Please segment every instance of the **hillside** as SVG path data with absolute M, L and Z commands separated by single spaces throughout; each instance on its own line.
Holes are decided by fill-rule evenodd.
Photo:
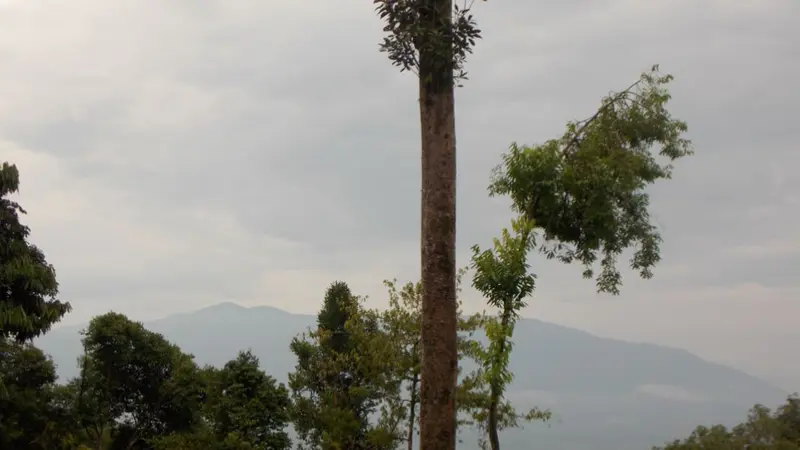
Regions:
M 737 423 L 743 419 L 748 408 L 755 403 L 778 404 L 787 394 L 766 382 L 729 367 L 708 362 L 684 350 L 601 338 L 578 330 L 525 318 L 516 326 L 515 339 L 516 344 L 511 364 L 516 378 L 508 397 L 522 406 L 551 407 L 556 417 L 548 426 L 538 425 L 505 434 L 504 447 L 513 450 L 530 448 L 529 442 L 536 442 L 536 447 L 551 450 L 640 450 L 686 434 L 700 423 Z M 144 324 L 150 329 L 159 332 L 188 352 L 194 354 L 199 364 L 223 365 L 240 350 L 250 348 L 260 359 L 265 370 L 283 382 L 295 363 L 288 347 L 290 339 L 314 323 L 314 316 L 292 314 L 270 307 L 245 308 L 231 303 L 224 303 L 190 313 L 172 316 Z M 81 353 L 79 327 L 65 327 L 54 330 L 39 340 L 38 345 L 53 356 L 63 379 L 77 375 L 76 359 Z M 464 432 L 464 448 L 473 448 L 474 436 Z

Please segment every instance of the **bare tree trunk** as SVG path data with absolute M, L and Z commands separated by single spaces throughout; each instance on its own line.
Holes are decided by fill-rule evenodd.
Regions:
M 456 442 L 456 413 L 455 396 L 458 368 L 457 343 L 456 264 L 455 258 L 456 228 L 456 150 L 452 42 L 433 48 L 421 48 L 419 56 L 422 180 L 421 205 L 422 356 L 420 395 L 420 450 L 454 450 Z M 452 0 L 421 0 L 424 6 L 420 11 L 420 22 L 431 29 L 445 31 L 452 19 Z
M 495 382 L 492 382 L 490 390 L 490 401 L 487 420 L 487 429 L 490 447 L 490 450 L 500 450 L 500 446 L 498 424 L 498 410 L 500 398 L 500 391 Z
M 419 375 L 415 373 L 412 378 L 411 382 L 410 395 L 409 418 L 407 434 L 407 446 L 408 450 L 414 450 L 413 446 L 415 426 L 417 399 L 417 391 L 419 379 Z

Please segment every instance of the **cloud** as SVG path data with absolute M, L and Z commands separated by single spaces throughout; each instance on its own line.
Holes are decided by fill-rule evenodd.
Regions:
M 71 2 L 7 0 L 0 5 L 0 56 L 8 69 L 0 73 L 0 156 L 18 164 L 22 173 L 22 198 L 35 239 L 58 269 L 63 295 L 76 309 L 66 322 L 75 323 L 112 308 L 146 319 L 227 300 L 248 304 L 269 304 L 300 312 L 314 312 L 327 283 L 342 278 L 381 305 L 383 278 L 415 279 L 418 271 L 419 195 L 418 116 L 413 77 L 398 73 L 377 49 L 382 27 L 369 4 L 360 0 L 275 2 L 202 0 L 172 2 L 76 0 Z M 754 1 L 628 0 L 479 3 L 475 12 L 485 36 L 468 63 L 470 79 L 457 95 L 459 159 L 459 261 L 466 264 L 470 244 L 486 244 L 509 219 L 506 201 L 486 198 L 488 172 L 511 141 L 534 144 L 561 133 L 565 121 L 590 116 L 608 90 L 622 88 L 654 63 L 675 74 L 673 111 L 688 122 L 698 154 L 678 165 L 674 180 L 652 188 L 654 217 L 664 234 L 663 262 L 652 281 L 640 282 L 629 273 L 621 298 L 598 297 L 591 282 L 580 280 L 580 270 L 536 258 L 537 295 L 525 313 L 609 335 L 683 346 L 712 359 L 731 362 L 782 382 L 800 375 L 783 340 L 798 337 L 790 318 L 797 311 L 798 220 L 797 130 L 793 120 L 800 93 L 794 86 L 800 70 L 793 46 L 799 37 L 794 23 L 800 8 L 795 0 Z M 483 301 L 467 289 L 463 298 L 470 309 L 482 309 Z M 765 348 L 780 350 L 767 358 Z

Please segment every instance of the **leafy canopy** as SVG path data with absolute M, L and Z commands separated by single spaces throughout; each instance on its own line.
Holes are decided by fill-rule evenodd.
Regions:
M 111 429 L 114 433 L 116 442 L 126 442 L 131 445 L 163 435 L 190 430 L 200 422 L 201 387 L 198 382 L 198 369 L 191 355 L 186 354 L 159 334 L 148 330 L 140 323 L 131 321 L 124 315 L 112 312 L 94 318 L 84 332 L 82 366 L 79 390 L 79 408 L 85 417 L 84 426 L 88 429 Z
M 20 222 L 20 215 L 27 213 L 18 203 L 7 198 L 19 190 L 19 173 L 15 165 L 4 162 L 0 168 L 0 339 L 11 338 L 21 342 L 29 341 L 47 331 L 71 309 L 69 303 L 63 303 L 56 299 L 58 292 L 55 270 L 46 260 L 43 252 L 38 248 L 27 241 L 31 230 Z
M 387 398 L 394 397 L 398 386 L 392 367 L 395 347 L 382 328 L 378 312 L 363 308 L 360 298 L 350 295 L 327 295 L 320 317 L 329 317 L 326 311 L 339 311 L 334 316 L 345 321 L 332 323 L 320 320 L 317 328 L 293 339 L 290 348 L 297 358 L 296 370 L 289 374 L 289 386 L 293 403 L 292 417 L 295 430 L 299 438 L 299 448 L 346 449 L 368 449 L 391 448 L 397 437 L 397 420 L 387 423 L 382 420 L 372 423 L 369 417 L 380 414 Z M 329 290 L 342 294 L 350 291 L 335 283 Z M 347 336 L 344 342 L 335 340 L 335 336 Z M 340 302 L 335 308 L 330 302 Z
M 209 398 L 206 403 L 207 414 L 206 421 L 212 430 L 217 442 L 227 443 L 222 449 L 237 448 L 247 445 L 254 449 L 291 449 L 291 442 L 285 429 L 289 421 L 290 400 L 288 391 L 284 385 L 279 383 L 260 369 L 258 358 L 249 351 L 242 351 L 220 370 L 209 368 L 205 369 L 205 374 L 210 380 Z M 229 445 L 234 440 L 242 444 L 238 447 Z
M 509 366 L 513 343 L 512 339 L 515 323 L 521 309 L 526 306 L 527 298 L 533 293 L 535 286 L 535 275 L 531 273 L 527 257 L 534 244 L 533 236 L 534 222 L 523 216 L 512 220 L 511 229 L 503 228 L 500 238 L 493 239 L 493 247 L 482 251 L 478 245 L 473 246 L 472 266 L 475 271 L 473 277 L 473 287 L 483 294 L 489 305 L 499 309 L 498 316 L 485 318 L 483 326 L 489 345 L 473 348 L 473 354 L 480 365 L 474 375 L 477 385 L 483 387 L 483 402 L 479 402 L 471 411 L 473 422 L 489 437 L 480 441 L 481 448 L 500 449 L 499 434 L 502 429 L 521 427 L 523 422 L 538 420 L 547 421 L 551 415 L 549 411 L 534 408 L 524 414 L 519 414 L 511 403 L 504 399 L 504 394 L 514 375 Z
M 773 411 L 762 405 L 756 405 L 750 409 L 746 420 L 730 429 L 722 425 L 709 426 L 699 426 L 686 438 L 679 440 L 675 440 L 662 447 L 653 447 L 653 450 L 800 450 L 800 398 L 795 394 L 788 397 L 785 403 Z
M 411 0 L 373 0 L 378 16 L 386 23 L 383 32 L 387 33 L 380 45 L 380 51 L 386 53 L 394 66 L 400 67 L 401 72 L 408 71 L 420 75 L 420 54 L 433 55 L 430 60 L 442 66 L 426 68 L 432 72 L 441 70 L 454 73 L 451 82 L 468 78 L 464 68 L 467 56 L 471 54 L 477 40 L 481 38 L 481 32 L 478 28 L 471 12 L 475 0 L 467 0 L 460 6 L 449 1 Z M 438 10 L 445 7 L 449 9 L 452 4 L 453 12 Z
M 651 278 L 654 265 L 659 261 L 660 234 L 650 220 L 648 195 L 644 188 L 658 180 L 671 178 L 673 161 L 692 153 L 691 142 L 682 137 L 687 128 L 686 123 L 673 118 L 665 106 L 671 97 L 665 86 L 674 78 L 670 75 L 661 75 L 655 65 L 650 72 L 642 74 L 639 80 L 624 90 L 605 97 L 596 113 L 585 120 L 570 122 L 562 136 L 531 147 L 511 145 L 502 162 L 493 172 L 489 195 L 506 195 L 510 197 L 515 211 L 535 224 L 537 231 L 545 238 L 539 249 L 549 258 L 556 258 L 566 263 L 579 262 L 584 266 L 584 278 L 595 278 L 594 265 L 599 258 L 601 269 L 596 279 L 597 291 L 618 294 L 622 279 L 617 263 L 619 256 L 628 248 L 635 249 L 629 265 L 644 278 Z

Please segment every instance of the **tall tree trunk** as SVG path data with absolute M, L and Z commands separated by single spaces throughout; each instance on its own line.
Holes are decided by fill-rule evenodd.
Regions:
M 457 379 L 457 324 L 455 247 L 456 241 L 456 152 L 452 42 L 440 42 L 441 45 L 420 48 L 419 58 L 422 179 L 421 206 L 422 355 L 420 397 L 420 450 L 455 450 L 456 416 L 455 394 Z M 420 11 L 420 21 L 422 25 L 446 35 L 452 19 L 452 0 L 420 0 L 423 5 Z

